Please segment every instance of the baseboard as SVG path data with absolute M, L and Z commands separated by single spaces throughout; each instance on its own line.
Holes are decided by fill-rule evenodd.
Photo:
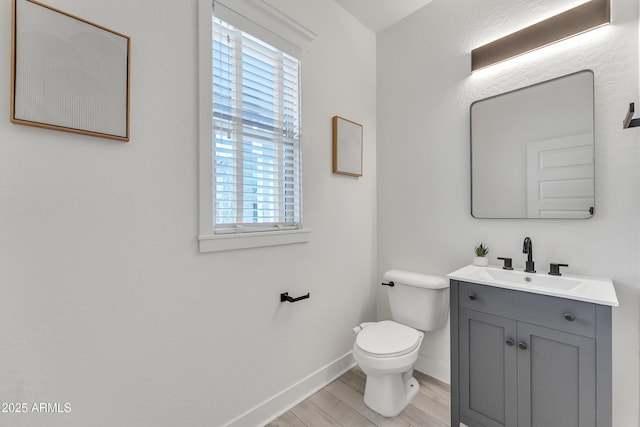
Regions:
M 444 364 L 434 359 L 425 356 L 420 354 L 417 363 L 416 361 L 415 369 L 421 372 L 447 384 L 450 384 L 450 364 Z
M 227 427 L 264 426 L 316 392 L 355 366 L 351 351 L 274 396 L 270 398 L 226 424 Z

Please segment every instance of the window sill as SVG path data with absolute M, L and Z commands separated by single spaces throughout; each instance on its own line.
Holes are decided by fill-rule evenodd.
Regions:
M 253 248 L 305 243 L 310 240 L 311 229 L 301 229 L 299 230 L 245 233 L 239 234 L 215 235 L 203 235 L 199 236 L 199 252 L 202 253 L 228 251 Z

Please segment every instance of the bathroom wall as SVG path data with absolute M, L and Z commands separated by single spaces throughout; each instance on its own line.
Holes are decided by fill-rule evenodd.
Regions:
M 638 30 L 639 60 L 639 71 L 640 69 L 640 7 L 638 13 Z M 638 143 L 640 144 L 640 128 L 633 131 L 636 134 Z M 640 93 L 639 96 L 635 98 L 636 105 L 640 105 Z M 640 393 L 638 393 L 638 406 L 640 409 Z M 638 265 L 640 265 L 640 250 L 637 257 L 639 257 L 637 261 Z M 638 328 L 640 331 L 640 315 L 638 321 Z M 639 149 L 638 159 L 640 163 L 640 151 Z M 640 332 L 638 335 L 638 341 L 640 341 Z M 640 71 L 639 73 L 639 87 L 640 85 Z M 640 222 L 640 214 L 638 217 L 638 222 Z M 638 240 L 640 243 L 640 235 L 639 233 Z M 638 305 L 640 311 L 640 301 Z M 640 372 L 638 373 L 639 377 L 640 377 Z M 640 232 L 640 226 L 638 231 Z M 640 418 L 638 423 L 640 424 Z
M 375 316 L 376 201 L 376 106 L 375 35 L 331 1 L 274 0 L 270 2 L 317 34 L 303 55 L 303 81 L 304 221 L 313 230 L 308 244 L 200 255 L 197 249 L 197 56 L 196 0 L 86 0 L 47 0 L 48 4 L 131 36 L 131 142 L 125 143 L 9 124 L 9 89 L 11 1 L 0 3 L 0 69 L 4 70 L 0 94 L 0 187 L 0 402 L 71 403 L 71 413 L 0 414 L 0 426 L 124 426 L 219 426 L 237 418 L 235 425 L 259 424 L 251 415 L 253 408 L 281 409 L 310 390 L 305 378 L 315 373 L 327 381 L 326 366 L 348 366 L 352 340 L 351 327 Z M 331 116 L 339 115 L 364 124 L 364 175 L 357 179 L 331 174 Z M 294 296 L 310 291 L 311 299 L 294 304 L 280 304 L 278 295 L 287 290 Z M 279 394 L 298 383 L 291 394 Z
M 638 426 L 640 290 L 639 260 L 640 166 L 638 130 L 623 130 L 621 124 L 629 103 L 638 99 L 638 0 L 612 0 L 612 24 L 476 73 L 470 74 L 470 52 L 473 48 L 551 15 L 548 1 L 537 0 L 506 2 L 493 1 L 435 0 L 419 11 L 379 35 L 377 39 L 378 91 L 378 275 L 392 267 L 443 275 L 471 262 L 474 246 L 482 242 L 489 245 L 492 264 L 500 256 L 513 257 L 516 267 L 523 267 L 525 258 L 521 251 L 523 238 L 530 235 L 534 245 L 534 258 L 540 271 L 544 271 L 550 262 L 562 262 L 570 265 L 566 272 L 608 277 L 614 280 L 620 304 L 613 314 L 613 362 L 614 426 L 619 427 Z M 595 74 L 596 160 L 596 209 L 594 218 L 587 220 L 478 220 L 470 216 L 469 178 L 469 106 L 473 101 L 584 69 L 592 69 Z M 448 328 L 428 334 L 417 367 L 445 380 L 449 379 Z M 379 318 L 388 316 L 383 290 L 379 290 Z M 560 8 L 573 2 L 562 0 L 554 3 Z

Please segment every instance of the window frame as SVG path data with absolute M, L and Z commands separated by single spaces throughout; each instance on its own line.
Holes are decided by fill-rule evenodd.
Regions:
M 203 253 L 302 243 L 309 241 L 311 230 L 302 226 L 302 205 L 300 209 L 300 228 L 291 230 L 265 231 L 252 231 L 248 228 L 246 232 L 229 234 L 215 234 L 214 217 L 213 156 L 212 125 L 211 109 L 212 101 L 212 24 L 213 4 L 211 0 L 198 0 L 198 63 L 199 145 L 199 251 Z M 281 43 L 277 47 L 285 51 L 298 50 L 297 58 L 300 58 L 299 47 L 294 43 L 288 41 L 287 33 L 282 34 L 283 29 L 273 33 L 265 28 L 272 27 L 274 21 L 265 26 L 255 25 L 256 32 L 250 31 L 252 35 L 270 43 L 275 39 Z M 260 22 L 251 16 L 242 16 L 256 13 L 262 16 L 262 21 L 268 16 L 262 11 L 243 10 L 237 12 L 225 6 L 222 2 L 216 1 L 215 8 L 222 7 L 222 13 L 216 8 L 216 15 L 226 21 L 224 14 L 231 14 L 236 19 L 245 23 Z M 277 18 L 282 21 L 282 15 Z M 232 21 L 232 26 L 238 23 Z M 302 192 L 302 186 L 298 189 Z

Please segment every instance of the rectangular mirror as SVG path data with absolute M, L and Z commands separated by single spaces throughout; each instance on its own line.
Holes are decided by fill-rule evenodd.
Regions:
M 475 102 L 471 106 L 471 215 L 476 218 L 543 218 L 586 219 L 594 214 L 594 76 L 592 71 L 585 70 Z

